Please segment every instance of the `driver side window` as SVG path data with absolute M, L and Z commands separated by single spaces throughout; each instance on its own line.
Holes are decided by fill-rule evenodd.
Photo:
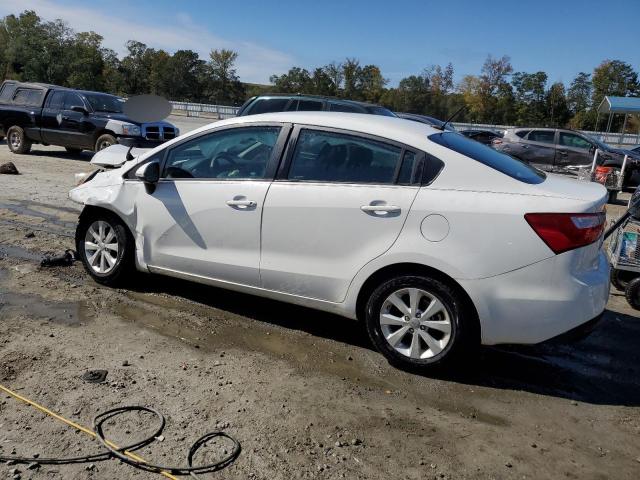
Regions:
M 200 136 L 171 149 L 168 153 L 162 177 L 169 179 L 209 179 L 234 180 L 261 179 L 265 178 L 268 163 L 280 131 L 280 127 L 247 127 L 229 129 Z

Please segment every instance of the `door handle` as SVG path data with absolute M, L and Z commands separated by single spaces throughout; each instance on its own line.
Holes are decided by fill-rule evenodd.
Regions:
M 399 213 L 401 210 L 401 208 L 397 206 L 391 205 L 381 204 L 383 205 L 364 205 L 360 207 L 363 212 L 369 213 L 384 214 Z
M 249 200 L 229 200 L 225 202 L 228 206 L 235 207 L 242 207 L 247 208 L 254 207 L 257 205 L 255 201 Z

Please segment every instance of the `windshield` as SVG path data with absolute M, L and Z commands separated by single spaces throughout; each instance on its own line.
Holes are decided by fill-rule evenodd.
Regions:
M 122 107 L 124 100 L 118 97 L 110 95 L 102 94 L 89 94 L 84 95 L 94 111 L 114 113 L 122 113 L 123 111 Z
M 589 135 L 585 134 L 583 134 L 587 139 L 595 144 L 599 149 L 608 151 L 612 149 L 609 145 Z
M 506 154 L 497 151 L 483 144 L 471 139 L 457 133 L 445 132 L 428 136 L 429 140 L 468 157 L 500 172 L 524 183 L 535 184 L 542 183 L 546 177 L 544 173 Z

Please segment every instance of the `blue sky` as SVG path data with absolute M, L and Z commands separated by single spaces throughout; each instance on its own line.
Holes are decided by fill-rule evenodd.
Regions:
M 348 57 L 357 57 L 363 64 L 376 63 L 393 86 L 406 75 L 417 74 L 428 65 L 453 63 L 457 81 L 465 74 L 477 74 L 487 55 L 510 55 L 515 71 L 547 71 L 550 81 L 562 81 L 568 84 L 579 71 L 589 72 L 604 59 L 619 59 L 630 63 L 636 70 L 640 70 L 640 51 L 638 39 L 640 14 L 640 0 L 580 1 L 575 0 L 537 1 L 474 1 L 380 0 L 266 1 L 248 0 L 203 1 L 153 0 L 91 2 L 76 0 L 23 0 L 19 2 L 0 0 L 0 14 L 15 13 L 27 8 L 34 9 L 45 19 L 63 18 L 76 30 L 94 30 L 105 36 L 105 45 L 123 54 L 126 39 L 137 39 L 151 46 L 172 51 L 182 48 L 197 50 L 204 57 L 211 48 L 230 48 L 239 52 L 238 71 L 243 81 L 266 82 L 271 74 L 284 72 L 294 65 L 311 68 Z

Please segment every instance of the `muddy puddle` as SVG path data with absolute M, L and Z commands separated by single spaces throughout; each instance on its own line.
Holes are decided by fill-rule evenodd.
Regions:
M 0 202 L 0 209 L 7 210 L 18 216 L 29 217 L 35 218 L 40 223 L 47 226 L 51 231 L 55 233 L 51 227 L 54 226 L 65 232 L 74 232 L 79 211 L 71 208 L 59 206 L 54 206 L 26 200 L 9 200 Z
M 163 335 L 179 339 L 195 348 L 218 355 L 226 349 L 238 349 L 251 352 L 257 352 L 286 361 L 296 370 L 320 372 L 376 387 L 389 389 L 395 386 L 382 378 L 365 373 L 372 367 L 364 365 L 348 354 L 333 352 L 325 345 L 323 340 L 298 332 L 282 331 L 249 319 L 232 319 L 221 321 L 211 318 L 211 308 L 209 308 L 209 317 L 201 327 L 192 326 L 172 316 L 171 310 L 177 306 L 175 300 L 160 297 L 137 294 L 135 302 L 123 302 L 114 306 L 115 313 L 124 321 L 140 325 L 154 330 Z M 181 310 L 194 308 L 201 313 L 206 313 L 207 306 L 178 305 Z
M 48 300 L 36 295 L 9 291 L 5 284 L 11 275 L 7 268 L 0 268 L 0 320 L 5 316 L 14 315 L 18 315 L 25 316 L 30 318 L 54 322 L 68 326 L 78 326 L 87 321 L 86 309 L 82 304 L 75 302 L 58 302 Z
M 44 255 L 25 248 L 13 245 L 0 244 L 0 259 L 9 257 L 16 259 L 33 261 L 39 263 L 43 259 Z

